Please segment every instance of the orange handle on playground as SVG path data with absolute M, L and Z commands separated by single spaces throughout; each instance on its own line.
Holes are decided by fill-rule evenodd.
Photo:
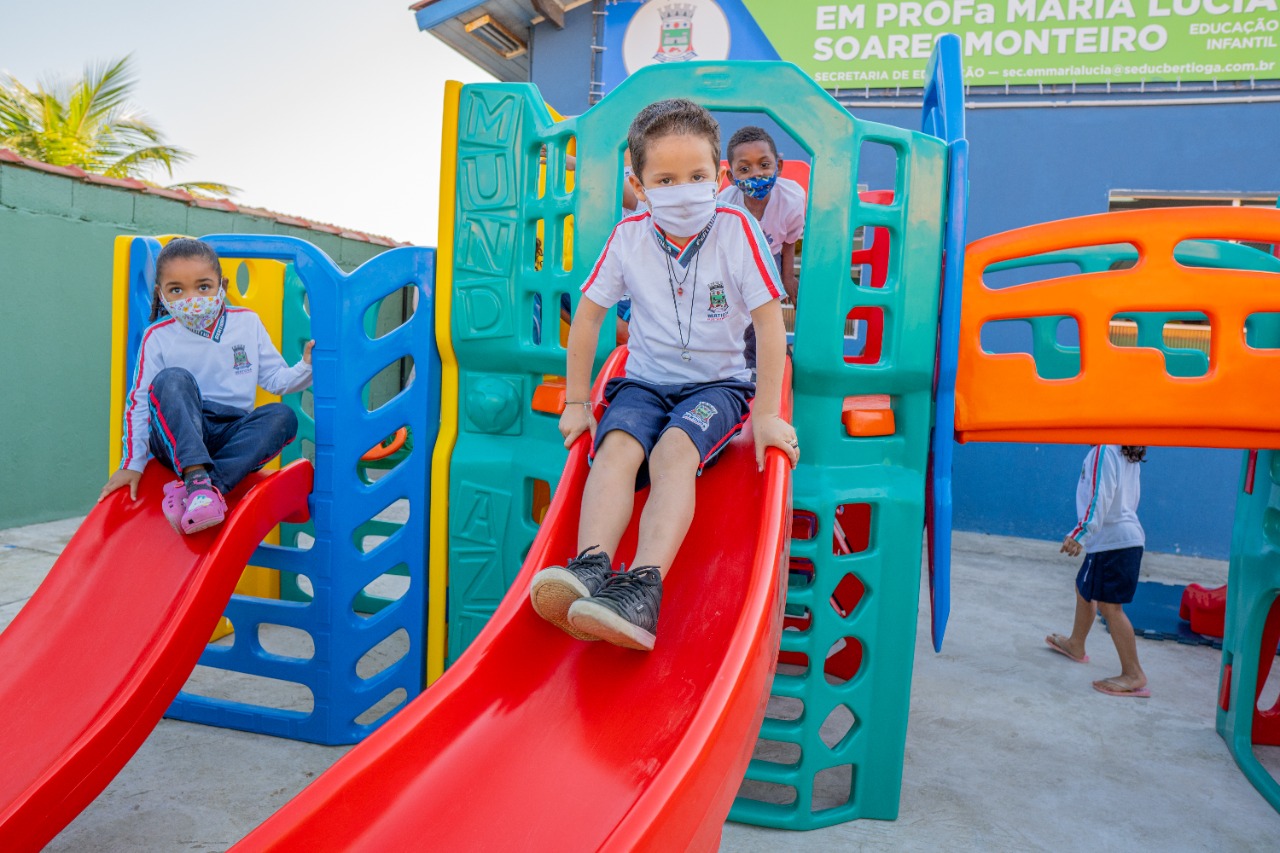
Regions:
M 381 460 L 397 452 L 405 443 L 407 436 L 407 428 L 401 427 L 396 432 L 389 443 L 376 445 L 361 456 L 361 461 L 368 462 Z
M 1280 349 L 1254 349 L 1245 344 L 1245 319 L 1258 312 L 1280 312 L 1280 277 L 1268 272 L 1186 267 L 1174 260 L 1174 249 L 1184 240 L 1208 239 L 1280 243 L 1280 209 L 1198 207 L 1117 212 L 1052 222 L 997 234 L 971 243 L 967 248 L 956 397 L 956 430 L 958 441 L 1105 443 L 1231 447 L 1280 447 L 1280 407 L 1259 403 L 1276 399 L 1280 389 Z M 1202 311 L 1211 321 L 1210 366 L 1204 377 L 1171 377 L 1160 352 L 1149 348 L 1118 347 L 1109 340 L 1111 320 L 1118 313 Z M 1054 380 L 1039 378 L 1030 353 L 993 354 L 981 349 L 981 328 L 991 321 L 1058 315 L 1075 317 L 1079 325 L 1081 369 L 1076 377 Z M 1126 242 L 1137 248 L 1140 257 L 1134 268 L 1061 277 L 993 290 L 983 283 L 983 272 L 994 263 L 1055 251 Z

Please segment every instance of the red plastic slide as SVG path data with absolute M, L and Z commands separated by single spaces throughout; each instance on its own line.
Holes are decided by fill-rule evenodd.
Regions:
M 783 454 L 770 450 L 764 475 L 757 472 L 749 426 L 699 481 L 696 518 L 665 586 L 656 649 L 649 654 L 573 639 L 536 616 L 528 602 L 528 585 L 535 570 L 574 555 L 582 488 L 587 475 L 585 438 L 575 444 L 548 512 L 513 588 L 477 639 L 437 683 L 354 749 L 239 844 L 236 851 L 441 850 L 713 850 L 756 741 L 775 664 L 782 621 L 784 571 L 790 524 L 790 472 Z M 629 561 L 635 542 L 634 520 L 619 555 Z M 621 357 L 615 352 L 603 373 L 620 373 Z
M 131 501 L 127 490 L 118 491 L 94 508 L 61 554 L 47 578 L 0 638 L 0 851 L 39 850 L 101 792 L 147 737 L 193 670 L 253 550 L 280 520 L 305 520 L 313 473 L 310 464 L 301 460 L 273 474 L 254 474 L 230 496 L 231 511 L 224 525 L 187 537 L 173 532 L 161 513 L 162 485 L 173 475 L 152 462 L 140 482 L 137 502 Z

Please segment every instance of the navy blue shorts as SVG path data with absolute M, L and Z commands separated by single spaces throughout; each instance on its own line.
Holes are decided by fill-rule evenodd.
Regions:
M 1087 554 L 1076 579 L 1077 590 L 1085 601 L 1123 604 L 1132 602 L 1137 587 L 1143 550 L 1142 545 Z
M 732 438 L 743 428 L 749 413 L 749 399 L 754 393 L 753 383 L 731 381 L 674 385 L 653 385 L 626 378 L 616 378 L 609 381 L 605 391 L 606 407 L 597 428 L 593 455 L 610 431 L 620 430 L 635 438 L 644 448 L 646 460 L 637 475 L 637 490 L 648 484 L 647 458 L 666 429 L 681 429 L 692 440 L 700 455 L 699 473 L 716 459 Z

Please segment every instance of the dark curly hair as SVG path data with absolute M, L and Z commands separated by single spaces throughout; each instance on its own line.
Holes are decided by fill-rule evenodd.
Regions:
M 658 101 L 642 109 L 630 125 L 627 139 L 634 172 L 638 179 L 642 176 L 645 165 L 648 145 L 656 139 L 671 135 L 688 135 L 704 137 L 710 147 L 711 160 L 718 168 L 720 147 L 720 126 L 708 110 L 687 99 L 678 98 Z
M 758 126 L 744 126 L 738 130 L 730 137 L 727 147 L 727 160 L 732 164 L 735 150 L 738 146 L 755 142 L 764 142 L 768 145 L 776 162 L 780 159 L 774 138 L 763 128 Z
M 152 322 L 166 313 L 161 292 L 161 284 L 162 270 L 167 262 L 174 259 L 197 258 L 207 260 L 215 271 L 220 282 L 223 278 L 222 268 L 218 254 L 208 243 L 192 238 L 175 238 L 166 244 L 161 250 L 156 260 L 155 282 L 150 318 Z
M 1145 462 L 1146 446 L 1121 446 L 1120 451 L 1127 461 L 1134 463 L 1138 463 Z

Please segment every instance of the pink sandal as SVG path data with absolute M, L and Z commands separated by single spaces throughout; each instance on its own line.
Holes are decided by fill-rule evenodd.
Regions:
M 185 483 L 181 480 L 167 482 L 163 488 L 164 497 L 162 504 L 162 509 L 164 516 L 175 532 L 182 533 L 182 519 L 185 512 L 185 504 L 187 496 Z
M 224 520 L 227 508 L 224 498 L 212 484 L 206 481 L 196 485 L 187 495 L 185 502 L 185 511 L 181 518 L 182 529 L 184 533 L 191 534 L 219 524 Z

